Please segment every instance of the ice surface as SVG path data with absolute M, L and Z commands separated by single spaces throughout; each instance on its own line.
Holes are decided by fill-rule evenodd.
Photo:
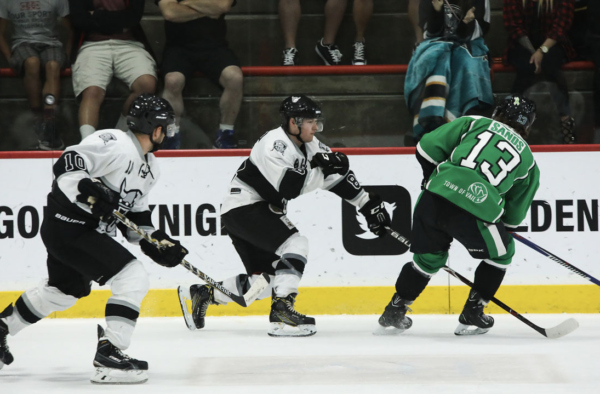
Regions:
M 576 317 L 581 327 L 566 337 L 554 340 L 547 339 L 510 315 L 496 315 L 496 326 L 483 336 L 457 337 L 452 333 L 457 324 L 457 315 L 415 315 L 413 327 L 399 336 L 374 336 L 371 332 L 376 326 L 378 316 L 316 316 L 318 333 L 306 338 L 274 338 L 267 336 L 268 317 L 208 317 L 205 329 L 192 332 L 187 329 L 182 318 L 139 318 L 132 345 L 125 353 L 149 362 L 149 382 L 135 386 L 100 386 L 89 383 L 96 343 L 96 325 L 104 320 L 47 319 L 7 339 L 16 361 L 0 370 L 0 394 L 50 393 L 178 393 L 262 393 L 462 393 L 597 393 L 600 386 L 600 315 L 527 315 L 528 319 L 545 328 L 555 326 L 570 317 Z

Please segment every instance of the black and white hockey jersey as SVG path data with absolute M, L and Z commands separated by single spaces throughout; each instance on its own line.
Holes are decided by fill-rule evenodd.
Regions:
M 97 131 L 83 140 L 80 144 L 68 147 L 53 166 L 54 180 L 52 190 L 48 197 L 48 212 L 54 219 L 95 228 L 100 232 L 114 236 L 116 225 L 114 221 L 100 221 L 92 216 L 89 206 L 76 201 L 79 181 L 84 178 L 96 178 L 101 180 L 105 185 L 119 194 L 121 198 L 119 210 L 146 231 L 153 232 L 148 203 L 148 194 L 157 181 L 160 174 L 157 160 L 152 153 L 144 154 L 137 138 L 131 131 L 125 132 L 118 130 L 109 129 Z M 132 231 L 127 231 L 126 236 L 131 243 L 139 243 L 140 237 Z
M 327 190 L 334 193 L 356 206 L 361 207 L 369 200 L 368 194 L 359 183 L 351 170 L 343 175 L 333 174 L 325 178 L 321 167 L 311 168 L 310 161 L 317 152 L 331 152 L 330 148 L 315 138 L 299 147 L 294 143 L 283 129 L 279 127 L 264 134 L 255 144 L 248 159 L 243 162 L 230 184 L 228 193 L 223 202 L 221 215 L 237 207 L 253 204 L 260 201 L 267 201 L 285 212 L 287 202 L 303 194 L 319 189 Z

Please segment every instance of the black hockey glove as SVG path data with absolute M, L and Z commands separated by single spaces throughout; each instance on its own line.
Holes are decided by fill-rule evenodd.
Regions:
M 180 263 L 188 253 L 187 249 L 181 246 L 180 242 L 169 237 L 167 234 L 160 230 L 156 230 L 151 235 L 152 238 L 158 241 L 164 247 L 159 249 L 156 245 L 144 239 L 139 242 L 142 252 L 149 257 L 155 262 L 160 265 L 171 268 L 180 264 Z
M 106 186 L 99 180 L 94 178 L 84 178 L 78 182 L 78 190 L 81 194 L 76 196 L 77 201 L 87 204 L 90 206 L 93 216 L 99 219 L 109 219 L 113 211 L 118 209 L 120 198 L 119 194 Z
M 330 175 L 335 174 L 345 175 L 349 170 L 349 161 L 346 155 L 340 152 L 333 153 L 318 153 L 314 155 L 310 163 L 312 168 L 321 167 L 325 177 Z
M 391 222 L 390 217 L 385 207 L 383 202 L 379 196 L 374 194 L 370 194 L 370 200 L 358 211 L 365 217 L 370 231 L 380 237 L 384 236 L 386 232 L 385 226 L 390 226 Z

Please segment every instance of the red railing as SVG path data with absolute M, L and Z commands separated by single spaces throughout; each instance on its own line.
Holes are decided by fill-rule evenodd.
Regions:
M 199 150 L 166 150 L 157 152 L 155 156 L 164 158 L 179 157 L 233 157 L 248 156 L 250 153 L 250 149 L 231 149 L 227 150 L 209 149 L 201 149 Z M 375 147 L 371 148 L 333 148 L 332 151 L 340 151 L 350 155 L 403 155 L 415 153 L 415 147 Z M 532 145 L 531 148 L 534 153 L 549 152 L 600 152 L 600 144 L 579 144 L 577 145 Z M 59 158 L 63 151 L 18 151 L 0 152 L 0 159 L 27 159 L 50 158 Z
M 393 65 L 377 65 L 355 66 L 348 65 L 338 66 L 295 66 L 291 67 L 281 66 L 243 66 L 242 70 L 245 76 L 285 76 L 289 75 L 293 76 L 310 75 L 349 75 L 372 74 L 406 74 L 408 68 L 408 64 L 397 64 Z M 563 66 L 563 70 L 572 71 L 589 70 L 593 70 L 594 66 L 593 62 L 585 61 L 569 62 Z M 498 63 L 494 63 L 491 68 L 493 72 L 512 72 L 515 68 Z M 9 68 L 0 68 L 0 77 L 15 77 L 17 76 L 13 70 Z M 71 69 L 68 68 L 61 71 L 61 76 L 66 77 L 71 76 Z M 197 77 L 202 75 L 200 73 L 196 73 Z

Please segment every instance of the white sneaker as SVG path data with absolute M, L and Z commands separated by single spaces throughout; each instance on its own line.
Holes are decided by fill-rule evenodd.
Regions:
M 298 50 L 295 48 L 288 48 L 283 50 L 282 59 L 282 65 L 285 66 L 294 66 L 296 65 Z

